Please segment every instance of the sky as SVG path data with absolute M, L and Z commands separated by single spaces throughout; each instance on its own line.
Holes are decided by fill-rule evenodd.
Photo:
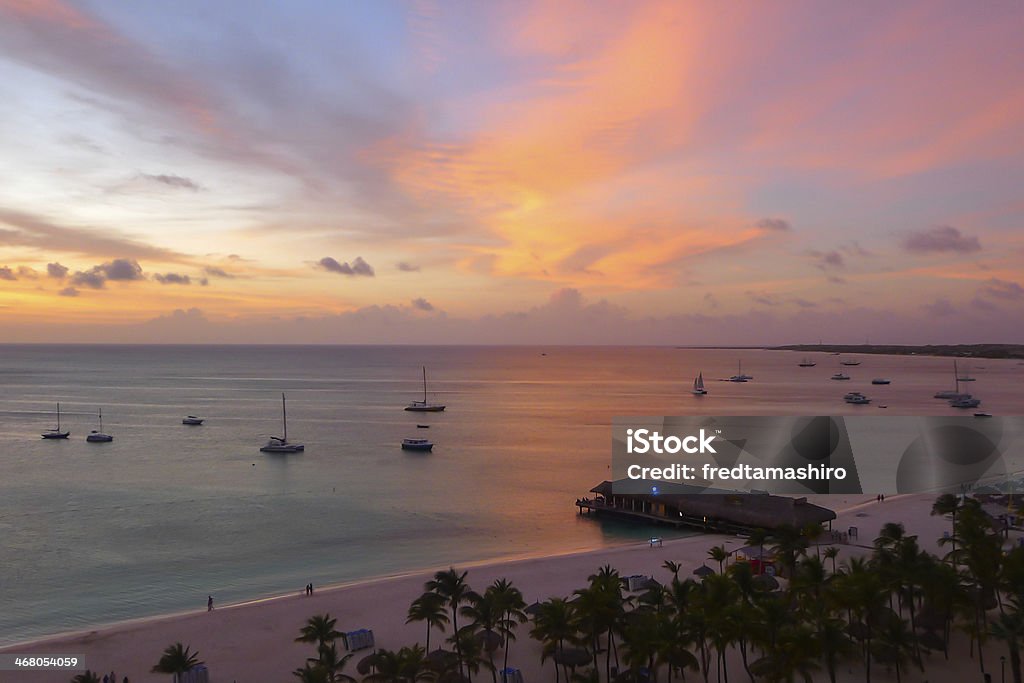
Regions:
M 755 344 L 1024 342 L 1024 4 L 1017 2 L 706 3 L 696 2 L 294 2 L 290 3 L 0 0 L 0 342 Z

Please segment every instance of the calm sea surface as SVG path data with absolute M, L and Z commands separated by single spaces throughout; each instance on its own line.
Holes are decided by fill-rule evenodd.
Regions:
M 840 368 L 837 357 L 818 353 L 816 368 L 797 368 L 801 354 L 791 352 L 630 348 L 0 346 L 0 643 L 132 618 L 201 607 L 210 592 L 222 603 L 300 590 L 308 581 L 320 585 L 427 567 L 498 558 L 596 548 L 644 537 L 650 531 L 576 516 L 573 501 L 609 474 L 611 422 L 615 415 L 708 414 L 858 414 L 879 409 L 843 404 L 842 393 L 856 389 L 887 405 L 889 415 L 960 414 L 931 395 L 953 385 L 950 359 L 907 356 L 862 356 L 848 383 L 828 380 Z M 978 360 L 960 368 L 978 379 L 968 387 L 995 415 L 1024 413 L 1024 365 L 1017 361 Z M 289 437 L 306 444 L 305 454 L 274 456 L 257 451 L 268 435 L 280 433 L 280 392 L 288 394 Z M 404 413 L 402 406 L 421 395 L 420 373 L 423 364 L 444 414 Z M 55 401 L 60 401 L 69 441 L 43 441 L 38 433 L 53 426 Z M 428 436 L 437 443 L 431 455 L 408 454 L 398 448 L 402 437 Z M 116 437 L 110 445 L 84 442 L 102 407 L 104 430 Z M 711 395 L 699 399 L 688 392 L 696 371 L 703 371 Z M 741 385 L 713 380 L 734 374 L 738 359 L 755 380 Z M 180 425 L 186 413 L 208 418 L 201 428 Z M 876 376 L 893 378 L 890 386 L 871 386 Z

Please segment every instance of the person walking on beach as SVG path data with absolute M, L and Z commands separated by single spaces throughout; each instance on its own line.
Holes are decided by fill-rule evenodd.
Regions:
M 208 595 L 208 601 L 207 605 L 208 607 L 208 611 L 212 611 L 213 609 L 213 600 L 212 595 Z
M 309 595 L 312 596 L 314 591 L 312 582 L 309 585 Z

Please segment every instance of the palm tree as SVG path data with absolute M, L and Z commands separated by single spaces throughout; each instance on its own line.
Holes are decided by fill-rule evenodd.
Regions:
M 328 683 L 328 674 L 326 670 L 320 666 L 307 661 L 303 668 L 300 668 L 293 671 L 293 675 L 302 683 Z
M 504 651 L 503 670 L 508 668 L 508 660 L 511 641 L 515 640 L 515 631 L 519 624 L 524 623 L 529 620 L 524 610 L 526 604 L 521 591 L 506 579 L 502 578 L 495 581 L 486 591 L 493 593 L 493 597 L 501 609 L 503 616 L 500 625 L 501 634 L 505 643 Z
M 662 567 L 670 571 L 675 579 L 678 579 L 678 575 L 681 569 L 681 565 L 680 564 L 670 560 L 665 560 L 662 565 Z
M 402 647 L 398 652 L 382 649 L 374 653 L 373 658 L 374 672 L 363 679 L 364 683 L 370 682 L 377 683 L 415 683 L 419 681 L 435 680 L 436 676 L 427 666 L 424 648 L 418 644 L 411 647 Z
M 75 676 L 71 679 L 71 683 L 100 683 L 100 675 L 87 669 L 86 671 Z
M 790 525 L 782 525 L 776 529 L 772 537 L 774 541 L 774 552 L 782 558 L 782 563 L 787 572 L 785 576 L 792 577 L 796 566 L 797 558 L 805 553 L 808 546 L 808 540 L 798 529 Z
M 408 613 L 406 623 L 419 622 L 426 622 L 426 631 L 425 648 L 429 653 L 431 632 L 435 627 L 443 633 L 446 625 L 449 621 L 445 608 L 444 599 L 436 593 L 426 592 L 411 603 Z
M 759 574 L 763 573 L 764 569 L 764 545 L 771 537 L 770 532 L 765 529 L 755 529 L 748 535 L 747 542 L 752 546 L 757 545 L 759 549 Z
M 825 549 L 824 558 L 827 560 L 831 560 L 832 562 L 833 574 L 836 574 L 836 559 L 840 551 L 839 547 L 831 546 Z
M 773 683 L 792 683 L 797 680 L 813 683 L 814 679 L 813 672 L 819 668 L 817 661 L 819 653 L 818 646 L 810 629 L 803 625 L 794 625 L 785 629 L 780 633 L 775 647 L 765 652 L 764 656 L 750 665 L 752 673 Z
M 708 558 L 717 561 L 719 564 L 720 569 L 719 574 L 724 573 L 724 563 L 727 559 L 729 554 L 722 544 L 711 547 L 708 551 Z
M 457 656 L 460 676 L 462 674 L 464 661 L 462 648 L 463 640 L 459 638 L 458 613 L 459 608 L 466 600 L 471 591 L 466 579 L 468 572 L 457 573 L 453 567 L 448 570 L 436 572 L 434 578 L 425 584 L 425 591 L 436 593 L 450 610 Z
M 350 653 L 340 657 L 339 656 L 336 644 L 332 642 L 319 645 L 317 658 L 311 658 L 306 661 L 325 671 L 327 683 L 333 683 L 346 682 L 355 683 L 355 679 L 343 673 L 342 670 L 349 660 L 353 657 L 355 653 Z
M 175 683 L 179 681 L 181 674 L 203 663 L 198 658 L 199 652 L 192 653 L 189 646 L 185 646 L 179 641 L 165 648 L 157 664 L 152 667 L 151 672 L 172 674 Z
M 990 624 L 990 633 L 996 638 L 1005 642 L 1008 646 L 1012 673 L 1014 683 L 1022 683 L 1021 648 L 1024 643 L 1024 612 L 1021 608 L 1021 604 L 1014 601 L 1012 611 L 1000 614 L 997 619 Z
M 493 683 L 497 683 L 497 675 L 494 663 L 494 650 L 505 642 L 499 633 L 503 619 L 503 605 L 499 604 L 493 591 L 485 591 L 483 595 L 470 592 L 469 597 L 469 604 L 462 607 L 459 612 L 471 622 L 464 629 L 482 640 L 483 648 L 487 653 L 489 665 L 491 670 Z
M 957 513 L 960 507 L 960 500 L 957 495 L 950 493 L 946 493 L 939 496 L 934 502 L 931 513 L 933 515 L 952 515 L 952 526 L 950 538 L 954 555 L 954 567 L 955 565 L 955 558 L 956 544 L 954 534 L 955 534 Z M 943 543 L 942 539 L 939 544 Z
M 329 612 L 324 614 L 311 616 L 300 630 L 300 634 L 295 640 L 295 642 L 315 643 L 319 649 L 325 645 L 333 642 L 343 635 L 335 629 L 337 620 L 329 615 Z
M 564 652 L 566 642 L 574 642 L 577 633 L 574 605 L 561 598 L 553 598 L 540 604 L 530 633 L 531 637 L 541 642 L 544 647 L 542 654 L 542 661 Z M 556 674 L 556 683 L 560 680 L 559 665 L 556 660 L 555 666 Z M 565 675 L 568 681 L 568 670 Z

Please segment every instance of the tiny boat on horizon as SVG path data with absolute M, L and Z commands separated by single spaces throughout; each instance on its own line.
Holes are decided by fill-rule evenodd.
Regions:
M 986 412 L 975 412 L 973 417 L 984 418 L 990 418 L 994 416 L 990 413 Z
M 182 419 L 182 424 L 187 425 L 198 426 L 203 424 L 204 419 L 191 415 L 189 415 Z
M 842 372 L 839 372 L 832 375 L 831 378 L 833 380 L 850 380 L 850 376 Z
M 874 378 L 871 383 L 874 385 L 887 385 L 891 383 L 891 380 L 887 378 Z
M 798 364 L 799 367 L 815 367 L 817 363 L 805 357 Z
M 70 431 L 61 431 L 60 414 L 60 405 L 59 401 L 56 405 L 56 427 L 41 434 L 42 439 L 67 439 L 70 435 Z
M 845 366 L 858 366 L 862 363 L 861 362 L 856 360 L 844 360 L 840 363 Z
M 402 450 L 419 451 L 431 451 L 434 444 L 426 438 L 403 438 L 401 445 Z

